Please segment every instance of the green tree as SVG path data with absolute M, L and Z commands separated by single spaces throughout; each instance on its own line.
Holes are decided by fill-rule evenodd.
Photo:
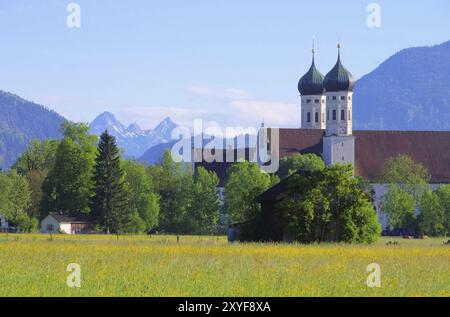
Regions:
M 160 196 L 160 205 L 159 222 L 160 228 L 166 231 L 176 233 L 183 233 L 185 230 L 184 226 L 186 214 L 190 207 L 192 202 L 192 196 L 193 178 L 190 166 L 185 166 L 181 163 L 174 162 L 168 149 L 158 164 L 149 168 L 147 172 L 151 175 L 154 182 L 155 190 Z
M 322 170 L 325 168 L 325 164 L 323 160 L 318 156 L 314 154 L 302 154 L 298 153 L 293 155 L 288 156 L 281 159 L 278 174 L 281 179 L 283 179 L 291 175 L 299 170 L 309 171 L 313 171 Z
M 209 172 L 201 166 L 196 170 L 192 192 L 192 202 L 186 216 L 186 226 L 191 234 L 212 234 L 217 230 L 220 204 L 220 199 L 218 186 L 219 184 L 219 179 L 214 172 Z
M 36 219 L 29 217 L 28 211 L 31 201 L 31 196 L 27 180 L 26 178 L 20 175 L 13 169 L 8 175 L 9 181 L 9 185 L 7 189 L 7 208 L 3 213 L 10 223 L 23 231 L 28 232 L 37 228 L 38 223 Z
M 24 153 L 19 158 L 13 166 L 12 169 L 16 170 L 19 174 L 24 175 L 28 181 L 31 194 L 31 204 L 29 208 L 29 215 L 35 218 L 40 218 L 40 205 L 43 198 L 43 191 L 42 189 L 44 181 L 48 173 L 53 167 L 55 162 L 57 149 L 59 142 L 58 140 L 47 140 L 43 141 L 33 140 L 30 143 Z
M 445 233 L 445 227 L 444 223 L 445 219 L 445 212 L 443 207 L 442 207 L 439 195 L 435 192 L 428 190 L 422 195 L 421 206 L 421 212 L 418 218 L 418 225 L 420 234 L 425 234 L 433 236 L 438 236 Z
M 416 162 L 410 157 L 406 155 L 398 155 L 400 156 L 393 157 L 387 160 L 382 175 L 382 181 L 387 184 L 395 184 L 413 196 L 416 201 L 417 206 L 420 202 L 422 194 L 428 189 L 428 184 L 431 178 L 426 168 L 421 164 Z
M 450 233 L 450 185 L 442 185 L 436 190 L 436 194 L 439 198 L 440 204 L 443 210 L 444 219 L 443 223 L 444 227 L 444 234 L 449 235 Z
M 43 184 L 43 197 L 41 205 L 41 215 L 44 216 L 51 212 L 63 212 L 67 214 L 81 212 L 86 213 L 90 212 L 89 202 L 92 196 L 92 173 L 95 160 L 97 137 L 89 134 L 89 129 L 88 125 L 81 123 L 73 123 L 67 122 L 63 124 L 62 130 L 64 137 L 59 144 L 57 148 L 55 160 L 53 167 L 49 172 Z
M 387 193 L 383 196 L 381 204 L 381 210 L 387 215 L 390 228 L 395 229 L 401 228 L 407 225 L 408 219 L 412 219 L 415 217 L 414 214 L 416 207 L 416 201 L 413 195 L 403 189 L 403 188 L 396 184 L 390 184 Z
M 399 229 L 407 229 L 410 231 L 416 231 L 417 227 L 417 216 L 410 210 L 415 210 L 419 208 L 422 200 L 422 195 L 429 190 L 429 183 L 431 178 L 426 168 L 421 164 L 416 162 L 410 157 L 406 155 L 398 155 L 387 160 L 382 175 L 382 181 L 389 185 L 389 191 L 395 191 L 390 195 L 389 200 L 384 201 L 385 205 L 384 207 L 391 216 L 394 222 L 390 225 Z M 411 209 L 411 196 L 413 199 L 415 207 Z M 406 199 L 406 202 L 401 202 L 402 197 Z M 396 220 L 397 216 L 404 217 Z
M 128 231 L 131 217 L 135 220 L 140 221 L 136 218 L 136 214 L 132 215 L 127 211 L 126 187 L 118 149 L 114 137 L 110 135 L 106 131 L 101 135 L 98 147 L 98 153 L 95 162 L 93 181 L 94 185 L 94 194 L 91 200 L 91 208 L 93 217 L 104 232 L 118 234 L 123 233 Z
M 338 164 L 321 170 L 317 170 L 307 174 L 303 173 L 297 174 L 290 178 L 282 200 L 278 203 L 277 208 L 284 216 L 288 231 L 296 240 L 307 243 L 316 242 L 327 242 L 372 243 L 379 239 L 381 232 L 381 227 L 378 222 L 375 211 L 366 194 L 360 187 L 359 180 L 353 177 L 353 167 L 349 165 L 342 165 Z
M 279 180 L 277 176 L 272 176 L 262 171 L 258 164 L 250 162 L 240 162 L 231 166 L 228 172 L 228 176 L 224 190 L 224 201 L 223 212 L 227 215 L 229 224 L 236 223 L 240 223 L 255 219 L 260 213 L 260 204 L 256 201 L 256 197 L 278 182 Z
M 151 177 L 146 172 L 145 168 L 142 164 L 132 161 L 123 161 L 123 167 L 125 174 L 125 179 L 129 191 L 128 200 L 128 207 L 132 212 L 136 212 L 143 221 L 145 225 L 143 229 L 146 230 L 154 228 L 158 225 L 159 209 L 160 211 L 159 202 L 159 195 L 154 191 Z
M 55 162 L 57 149 L 59 142 L 58 140 L 48 140 L 42 141 L 36 140 L 32 140 L 25 151 L 18 159 L 12 167 L 14 169 L 20 174 L 25 175 L 32 171 L 43 171 L 47 172 L 53 168 Z

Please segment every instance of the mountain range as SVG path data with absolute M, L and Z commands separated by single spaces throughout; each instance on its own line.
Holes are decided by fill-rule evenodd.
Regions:
M 28 143 L 34 139 L 42 140 L 52 138 L 61 138 L 60 129 L 61 125 L 66 119 L 55 112 L 41 105 L 26 100 L 16 95 L 6 92 L 0 91 L 0 168 L 6 169 L 13 165 L 19 155 L 25 150 Z
M 116 138 L 118 146 L 122 148 L 126 157 L 131 158 L 139 158 L 149 149 L 156 145 L 171 142 L 171 134 L 172 130 L 179 126 L 171 120 L 168 116 L 153 129 L 143 130 L 135 123 L 130 124 L 128 127 L 123 124 L 110 112 L 104 112 L 95 118 L 90 127 L 90 132 L 94 134 L 99 135 L 106 130 Z
M 435 46 L 410 48 L 400 51 L 389 58 L 373 71 L 357 81 L 353 96 L 354 129 L 369 130 L 450 130 L 450 41 Z M 23 151 L 31 139 L 61 138 L 60 126 L 66 119 L 50 109 L 10 93 L 0 91 L 0 168 L 8 169 Z M 92 133 L 99 135 L 106 129 L 117 138 L 117 142 L 124 150 L 125 156 L 138 158 L 148 163 L 154 163 L 171 144 L 170 132 L 177 126 L 170 118 L 165 118 L 155 129 L 143 130 L 136 124 L 125 126 L 110 113 L 106 112 L 97 117 L 90 125 Z
M 357 81 L 354 91 L 353 102 L 354 129 L 387 130 L 450 130 L 450 41 L 438 45 L 429 47 L 408 48 L 401 51 L 389 58 L 373 71 Z

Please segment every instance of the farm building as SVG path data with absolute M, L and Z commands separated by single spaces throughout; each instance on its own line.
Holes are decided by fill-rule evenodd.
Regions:
M 5 216 L 0 215 L 0 232 L 11 232 L 15 230 L 15 228 L 10 226 Z
M 50 214 L 41 221 L 41 233 L 55 233 L 78 234 L 83 234 L 92 232 L 93 228 L 92 224 L 86 215 L 82 215 L 70 216 L 59 213 L 48 213 Z

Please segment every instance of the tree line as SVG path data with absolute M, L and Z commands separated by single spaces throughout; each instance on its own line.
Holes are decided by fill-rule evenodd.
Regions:
M 175 163 L 168 150 L 157 164 L 149 166 L 124 158 L 113 137 L 106 131 L 99 137 L 90 134 L 88 124 L 66 122 L 61 127 L 63 138 L 59 140 L 32 141 L 10 171 L 0 173 L 0 215 L 6 216 L 10 223 L 24 231 L 37 230 L 40 221 L 52 211 L 69 215 L 86 214 L 90 216 L 97 232 L 112 233 L 140 233 L 156 230 L 162 232 L 182 234 L 210 234 L 223 233 L 228 224 L 241 223 L 254 220 L 261 214 L 261 207 L 255 198 L 282 180 L 293 175 L 299 170 L 312 172 L 312 176 L 306 183 L 299 177 L 292 177 L 283 202 L 278 205 L 287 215 L 287 225 L 299 241 L 307 242 L 331 240 L 353 242 L 373 242 L 380 232 L 377 228 L 371 186 L 362 179 L 353 177 L 350 166 L 326 167 L 322 159 L 314 154 L 297 154 L 281 159 L 279 171 L 273 175 L 265 174 L 256 163 L 244 162 L 233 164 L 227 172 L 223 193 L 218 189 L 219 179 L 215 173 L 198 166 L 194 172 L 190 164 Z M 383 181 L 390 187 L 379 208 L 388 215 L 391 229 L 405 228 L 431 235 L 449 234 L 450 186 L 441 186 L 433 191 L 428 187 L 429 178 L 427 170 L 407 157 L 401 156 L 388 161 L 383 173 Z
M 388 189 L 382 200 L 380 208 L 387 216 L 389 224 L 389 228 L 392 233 L 412 235 L 416 234 L 433 236 L 450 235 L 450 185 L 437 185 L 433 188 L 429 185 L 431 178 L 428 171 L 422 164 L 415 162 L 409 157 L 405 155 L 399 155 L 388 160 L 381 179 Z
M 90 134 L 88 124 L 67 122 L 62 125 L 63 138 L 59 140 L 32 141 L 26 150 L 9 172 L 0 174 L 0 213 L 22 231 L 32 231 L 38 229 L 39 222 L 51 212 L 56 212 L 68 215 L 86 214 L 90 216 L 97 232 L 112 233 L 141 233 L 151 230 L 157 230 L 174 233 L 209 234 L 217 233 L 218 227 L 218 213 L 220 202 L 218 187 L 219 180 L 215 173 L 198 168 L 194 174 L 190 167 L 173 161 L 168 151 L 155 166 L 146 166 L 136 161 L 124 159 L 113 137 L 106 130 L 99 138 Z

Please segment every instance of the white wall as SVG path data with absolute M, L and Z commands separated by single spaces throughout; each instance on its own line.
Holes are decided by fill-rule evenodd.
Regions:
M 0 228 L 7 228 L 9 225 L 5 217 L 1 215 L 0 216 Z
M 307 95 L 301 97 L 301 120 L 302 122 L 301 127 L 305 129 L 326 129 L 326 97 L 322 95 Z M 319 118 L 318 122 L 315 122 L 315 114 L 317 111 Z M 307 115 L 308 111 L 310 114 L 310 122 L 307 122 Z M 318 99 L 318 103 L 314 102 Z M 310 101 L 308 104 L 308 99 Z
M 46 216 L 41 222 L 41 232 L 44 233 L 59 233 L 60 231 L 60 225 L 58 221 L 53 217 L 50 215 Z M 53 230 L 48 230 L 48 225 L 53 225 Z
M 351 136 L 344 136 L 340 137 L 336 136 L 332 136 L 328 137 L 323 137 L 323 157 L 324 161 L 327 166 L 332 165 L 337 163 L 344 164 L 350 164 L 355 165 L 355 138 Z

